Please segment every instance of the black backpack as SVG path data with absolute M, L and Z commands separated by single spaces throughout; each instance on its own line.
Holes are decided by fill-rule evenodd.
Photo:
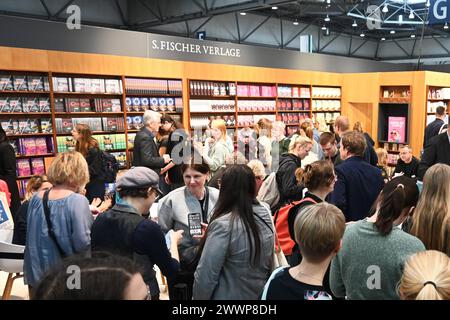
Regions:
M 101 151 L 100 154 L 101 165 L 100 172 L 100 179 L 108 183 L 114 183 L 116 179 L 117 174 L 119 167 L 118 161 L 116 159 L 113 155 L 105 151 Z

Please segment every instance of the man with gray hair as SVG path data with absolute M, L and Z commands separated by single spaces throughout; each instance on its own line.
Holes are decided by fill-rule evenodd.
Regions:
M 143 119 L 144 127 L 138 132 L 135 138 L 134 143 L 132 166 L 143 166 L 151 169 L 158 173 L 159 173 L 161 168 L 171 161 L 170 156 L 166 154 L 161 157 L 159 154 L 156 142 L 156 135 L 161 125 L 161 115 L 157 112 L 149 110 L 144 111 Z

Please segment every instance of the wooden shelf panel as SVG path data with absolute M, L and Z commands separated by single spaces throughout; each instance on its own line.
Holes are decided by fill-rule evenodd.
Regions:
M 269 97 L 253 96 L 238 96 L 237 99 L 246 100 L 275 100 L 277 99 L 276 95 L 275 97 Z
M 312 97 L 313 100 L 341 100 L 341 97 Z
M 234 100 L 235 98 L 235 96 L 228 96 L 230 95 L 222 96 L 217 96 L 199 95 L 192 95 L 188 98 L 190 98 L 190 100 Z
M 140 115 L 144 114 L 145 111 L 127 111 L 127 115 Z M 180 112 L 164 111 L 155 111 L 158 112 L 165 114 L 175 114 L 173 115 L 177 114 L 181 114 L 183 113 L 182 111 Z
M 281 113 L 308 113 L 309 115 L 310 111 L 310 110 L 279 110 L 276 112 Z
M 340 110 L 332 110 L 322 111 L 316 110 L 312 110 L 313 113 L 339 113 L 342 111 Z
M 380 103 L 398 104 L 409 104 L 411 100 L 409 97 L 403 97 L 405 98 L 400 97 L 396 98 L 397 97 L 391 98 L 385 98 L 381 97 L 379 100 Z
M 238 111 L 238 115 L 241 114 L 273 114 L 277 112 L 274 110 L 269 110 L 267 111 Z
M 123 134 L 126 132 L 124 131 L 113 131 L 109 132 L 105 131 L 92 131 L 93 136 L 94 135 L 101 134 Z M 73 135 L 70 133 L 57 133 L 57 136 L 68 136 Z
M 177 97 L 182 98 L 182 93 L 176 94 L 160 93 L 162 94 L 154 93 L 134 93 L 126 92 L 126 96 L 129 97 L 139 97 L 158 98 L 170 97 L 179 98 Z
M 82 97 L 86 96 L 93 97 L 108 97 L 121 98 L 123 94 L 119 93 L 115 93 L 117 94 L 111 93 L 93 93 L 83 92 L 85 93 L 79 92 L 56 92 L 55 90 L 54 95 L 55 96 L 59 97 L 64 96 L 71 96 L 78 97 L 78 96 Z
M 296 99 L 309 100 L 312 98 L 308 97 L 291 97 L 277 96 L 277 99 Z
M 100 116 L 98 117 L 112 115 L 121 116 L 125 113 L 121 112 L 66 112 L 60 113 L 62 112 L 59 112 L 55 113 L 55 116 Z
M 437 102 L 442 101 L 449 101 L 450 99 L 450 98 L 446 99 L 447 98 L 428 98 L 427 101 L 433 101 Z
M 22 112 L 9 112 L 11 113 L 5 112 L 0 112 L 0 116 L 28 116 L 46 116 L 51 117 L 51 113 L 47 113 L 29 112 L 28 113 Z
M 15 94 L 22 95 L 49 95 L 50 93 L 50 91 L 0 91 L 0 94 L 3 95 L 17 95 Z
M 7 135 L 7 137 L 12 138 L 30 137 L 41 136 L 53 136 L 53 133 L 32 133 L 30 134 L 21 134 Z
M 55 156 L 55 154 L 53 153 L 48 153 L 44 154 L 28 155 L 16 155 L 16 159 L 30 158 L 37 157 L 44 157 Z
M 226 114 L 235 114 L 235 111 L 222 111 L 218 112 L 216 111 L 212 111 L 192 112 L 191 110 L 190 114 L 191 116 L 194 115 L 205 115 Z

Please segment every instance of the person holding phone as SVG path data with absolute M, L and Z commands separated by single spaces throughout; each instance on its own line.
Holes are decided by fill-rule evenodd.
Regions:
M 182 165 L 182 169 L 185 186 L 174 190 L 158 201 L 158 221 L 163 231 L 167 232 L 172 229 L 176 231 L 179 230 L 184 230 L 183 236 L 179 245 L 180 265 L 180 271 L 176 280 L 168 279 L 169 289 L 169 296 L 171 300 L 184 299 L 190 300 L 192 295 L 193 276 L 197 263 L 197 252 L 201 237 L 202 232 L 209 220 L 219 197 L 219 189 L 205 186 L 210 170 L 208 164 L 202 159 L 193 158 L 187 163 Z M 186 291 L 177 291 L 176 287 L 185 287 Z

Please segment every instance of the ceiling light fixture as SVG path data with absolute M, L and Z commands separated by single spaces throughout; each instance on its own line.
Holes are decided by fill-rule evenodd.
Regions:
M 426 7 L 430 7 L 430 0 L 427 0 L 426 4 L 425 5 Z
M 328 14 L 327 15 L 324 19 L 325 22 L 329 22 L 330 20 L 330 18 Z
M 447 21 L 443 27 L 444 29 L 448 29 L 449 27 L 447 23 Z
M 415 17 L 414 12 L 415 11 L 411 10 L 409 15 L 409 19 L 414 19 Z
M 326 30 L 327 29 L 325 25 L 324 24 L 321 28 L 322 30 Z
M 388 8 L 387 4 L 385 4 L 382 10 L 383 13 L 387 13 L 389 11 Z
M 299 25 L 299 23 L 296 19 L 293 23 L 293 25 Z
M 240 12 L 240 15 L 245 16 L 246 14 L 246 12 Z
M 361 32 L 360 37 L 365 37 L 365 35 L 366 34 L 362 33 Z
M 356 22 L 356 20 L 354 20 L 352 24 L 352 27 L 357 27 L 358 26 Z
M 279 8 L 276 6 L 272 6 L 272 10 L 277 10 Z
M 412 35 L 409 37 L 414 38 L 416 37 L 415 34 L 410 34 Z
M 391 34 L 395 34 L 395 30 L 391 30 L 390 33 Z
M 383 37 L 382 36 L 381 41 L 385 41 L 386 39 L 387 38 Z

